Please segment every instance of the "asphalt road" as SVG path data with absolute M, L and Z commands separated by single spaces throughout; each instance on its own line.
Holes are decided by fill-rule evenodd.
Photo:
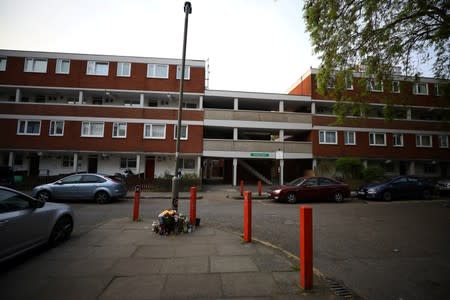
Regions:
M 308 203 L 313 209 L 314 237 L 314 267 L 328 277 L 341 283 L 363 298 L 371 300 L 380 299 L 450 299 L 450 200 L 440 200 L 427 201 L 395 201 L 387 203 L 350 200 L 343 203 Z M 269 242 L 299 256 L 299 209 L 301 205 L 291 205 L 273 202 L 269 200 L 253 200 L 253 237 Z M 215 226 L 228 230 L 242 232 L 243 214 L 242 200 L 230 199 L 232 189 L 223 189 L 203 193 L 203 199 L 199 199 L 197 205 L 197 216 L 201 218 L 201 226 Z M 112 218 L 132 215 L 132 200 L 123 200 L 105 205 L 98 205 L 94 203 L 71 203 L 76 213 L 77 223 L 74 235 L 79 235 Z M 154 199 L 142 199 L 140 212 L 141 218 L 157 220 L 157 213 L 171 205 L 170 200 Z M 180 200 L 179 211 L 189 213 L 189 200 Z

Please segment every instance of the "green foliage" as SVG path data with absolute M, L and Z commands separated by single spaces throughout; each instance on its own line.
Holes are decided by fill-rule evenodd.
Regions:
M 384 169 L 380 166 L 376 166 L 374 167 L 369 167 L 364 169 L 362 173 L 363 178 L 365 182 L 371 182 L 382 179 L 384 175 Z
M 343 157 L 336 160 L 336 171 L 341 172 L 344 178 L 344 179 L 359 178 L 363 169 L 363 165 L 360 159 L 356 158 L 348 157 Z

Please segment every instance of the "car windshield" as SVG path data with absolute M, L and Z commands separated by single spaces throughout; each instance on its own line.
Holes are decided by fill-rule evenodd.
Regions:
M 304 182 L 305 180 L 305 178 L 303 177 L 299 177 L 301 178 L 297 178 L 287 183 L 286 184 L 286 185 L 293 186 L 298 185 Z

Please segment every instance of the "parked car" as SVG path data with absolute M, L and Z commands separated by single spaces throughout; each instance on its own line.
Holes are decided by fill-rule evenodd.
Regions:
M 317 201 L 330 200 L 338 202 L 342 202 L 344 198 L 350 196 L 350 187 L 346 184 L 330 178 L 314 176 L 315 177 L 300 177 L 282 186 L 273 187 L 269 192 L 271 198 L 277 201 L 285 201 L 289 203 L 295 203 L 299 200 Z
M 404 198 L 415 199 L 419 198 L 430 199 L 434 192 L 434 186 L 432 182 L 424 178 L 413 176 L 399 176 L 384 182 L 366 184 L 360 187 L 358 191 L 358 197 L 364 199 L 377 199 L 387 201 Z
M 0 186 L 12 187 L 14 183 L 14 177 L 12 168 L 8 166 L 0 166 Z
M 9 188 L 0 186 L 0 262 L 4 261 L 29 250 L 33 248 L 47 243 L 54 246 L 67 239 L 69 239 L 73 229 L 74 221 L 72 209 L 68 205 L 48 202 L 33 198 L 16 190 Z
M 442 179 L 437 182 L 435 187 L 436 189 L 439 193 L 439 195 L 446 195 L 450 194 L 450 179 L 446 178 L 448 179 Z
M 100 174 L 86 173 L 81 174 L 76 174 L 68 176 L 52 183 L 36 186 L 32 191 L 32 196 L 45 201 L 52 199 L 65 200 L 73 200 L 77 199 L 86 200 L 95 200 L 97 203 L 102 204 L 109 202 L 113 199 L 117 199 L 126 196 L 127 190 L 124 183 L 119 180 Z

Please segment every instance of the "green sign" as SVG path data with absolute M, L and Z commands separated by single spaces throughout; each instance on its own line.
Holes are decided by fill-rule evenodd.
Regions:
M 251 155 L 249 156 L 254 157 L 269 157 L 269 153 L 257 152 L 253 152 L 249 154 Z

